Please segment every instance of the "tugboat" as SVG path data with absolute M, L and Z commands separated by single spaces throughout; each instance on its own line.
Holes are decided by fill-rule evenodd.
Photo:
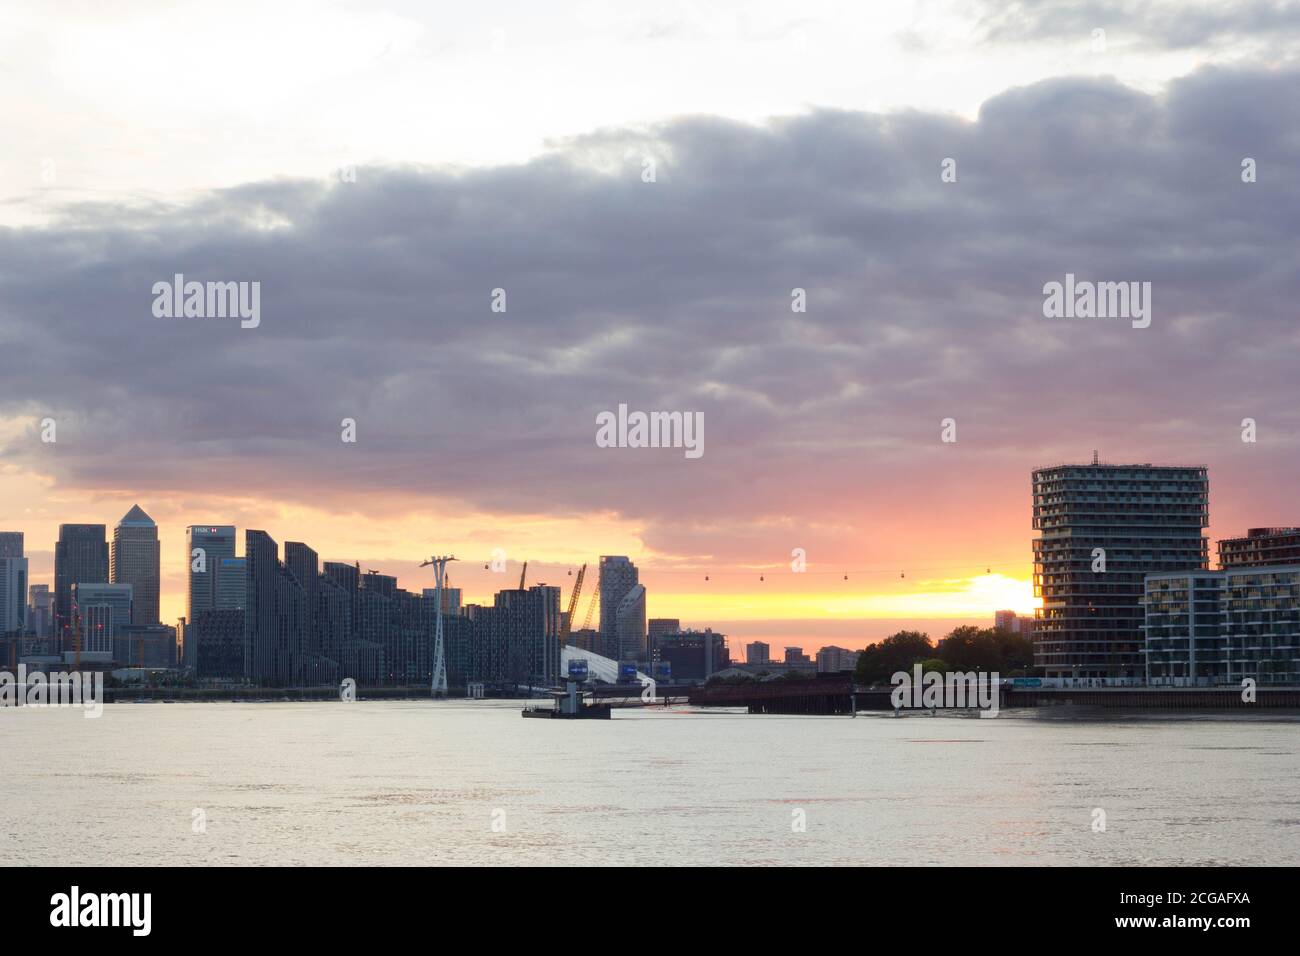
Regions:
M 579 682 L 571 677 L 566 683 L 565 689 L 556 689 L 549 692 L 552 699 L 552 707 L 525 707 L 522 711 L 523 718 L 582 719 L 611 719 L 612 705 L 588 702 L 584 699 L 591 693 L 581 688 Z

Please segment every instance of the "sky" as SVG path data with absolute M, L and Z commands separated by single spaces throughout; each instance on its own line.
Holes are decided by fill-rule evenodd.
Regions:
M 1034 466 L 1088 460 L 1209 465 L 1212 538 L 1297 522 L 1297 227 L 1300 216 L 1300 9 L 1292 3 L 487 3 L 433 10 L 427 3 L 64 3 L 5 3 L 0 18 L 0 529 L 25 531 L 33 581 L 50 581 L 59 522 L 115 522 L 137 502 L 161 525 L 164 621 L 183 615 L 184 526 L 232 523 L 395 575 L 411 590 L 433 585 L 424 557 L 456 553 L 451 582 L 479 602 L 518 579 L 562 585 L 602 554 L 627 554 L 641 567 L 651 614 L 724 631 L 736 653 L 747 640 L 857 647 L 900 628 L 988 624 L 995 609 L 1032 610 L 1030 474 Z M 1152 321 L 1045 318 L 1043 285 L 1065 278 L 1152 283 Z M 192 280 L 260 282 L 260 321 L 155 317 L 153 286 L 180 273 Z M 705 450 L 597 447 L 596 417 L 619 407 L 703 414 Z M 509 561 L 504 575 L 483 568 L 498 548 Z

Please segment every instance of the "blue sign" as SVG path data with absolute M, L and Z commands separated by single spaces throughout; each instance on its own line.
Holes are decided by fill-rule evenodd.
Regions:
M 637 667 L 635 662 L 624 662 L 619 664 L 619 681 L 634 682 L 637 680 Z
M 1012 687 L 1038 688 L 1042 686 L 1042 680 L 1039 678 L 1012 678 Z
M 656 681 L 663 682 L 667 682 L 671 680 L 671 661 L 660 661 L 655 663 L 654 673 Z
M 571 659 L 568 663 L 568 674 L 570 679 L 578 680 L 582 681 L 587 679 L 589 675 L 588 661 L 585 659 Z

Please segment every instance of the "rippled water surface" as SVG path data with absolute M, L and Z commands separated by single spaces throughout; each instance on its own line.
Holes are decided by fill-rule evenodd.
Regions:
M 776 717 L 673 709 L 617 712 L 611 721 L 522 720 L 514 702 L 360 702 L 352 703 L 201 703 L 109 705 L 100 719 L 84 719 L 78 711 L 0 710 L 0 863 L 172 864 L 675 863 L 704 864 L 1300 864 L 1300 720 L 1294 717 L 1049 719 L 1029 712 L 984 720 L 959 717 Z M 1105 832 L 1093 831 L 1098 807 L 1105 812 Z M 206 818 L 206 830 L 195 833 L 196 809 Z

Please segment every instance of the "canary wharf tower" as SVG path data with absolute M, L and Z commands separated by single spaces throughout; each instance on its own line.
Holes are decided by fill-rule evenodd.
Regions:
M 1034 662 L 1049 677 L 1101 679 L 1111 683 L 1144 679 L 1142 598 L 1146 573 L 1208 568 L 1208 475 L 1204 466 L 1119 465 L 1099 463 L 1094 455 L 1093 463 L 1046 467 L 1033 472 L 1033 526 L 1042 533 L 1034 542 L 1034 588 L 1043 603 L 1035 623 Z

